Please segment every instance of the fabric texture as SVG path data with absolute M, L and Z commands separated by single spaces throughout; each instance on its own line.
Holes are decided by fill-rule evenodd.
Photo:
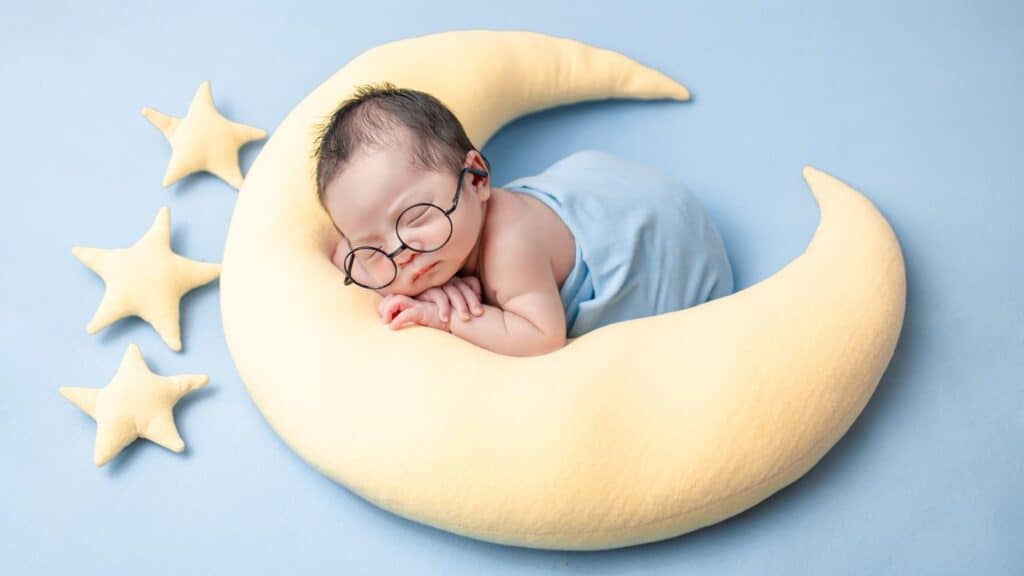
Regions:
M 559 160 L 540 174 L 515 179 L 501 188 L 538 198 L 556 212 L 575 238 L 575 263 L 559 290 L 566 316 L 567 337 L 574 338 L 611 323 L 684 309 L 731 293 L 734 285 L 731 266 L 721 236 L 695 197 L 680 181 L 647 165 L 599 150 L 582 150 Z

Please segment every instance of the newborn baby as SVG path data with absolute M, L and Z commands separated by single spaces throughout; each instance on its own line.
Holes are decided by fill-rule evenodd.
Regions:
M 606 324 L 687 308 L 733 292 L 732 270 L 718 232 L 683 184 L 646 166 L 601 151 L 587 150 L 566 156 L 538 175 L 516 179 L 501 187 L 491 186 L 489 162 L 474 148 L 456 117 L 432 95 L 385 84 L 360 87 L 332 116 L 317 139 L 317 187 L 319 200 L 341 235 L 332 262 L 345 273 L 345 284 L 353 283 L 384 296 L 377 307 L 381 320 L 394 329 L 410 324 L 444 330 L 497 353 L 520 356 L 544 354 L 564 346 L 567 341 Z

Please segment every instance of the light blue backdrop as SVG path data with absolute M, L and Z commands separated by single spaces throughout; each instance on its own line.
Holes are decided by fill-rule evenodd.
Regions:
M 1021 296 L 1024 134 L 1024 9 L 1017 2 L 788 2 L 784 3 L 672 2 L 563 4 L 534 0 L 500 3 L 455 2 L 282 4 L 256 3 L 22 2 L 4 7 L 0 23 L 0 156 L 2 160 L 0 330 L 0 573 L 124 573 L 141 566 L 146 573 L 524 574 L 536 572 L 682 574 L 1004 574 L 1024 572 L 1021 443 L 1024 439 L 1024 300 Z M 71 246 L 124 247 L 138 239 L 163 204 L 171 207 L 174 250 L 191 258 L 219 262 L 236 192 L 211 175 L 192 176 L 167 190 L 160 186 L 170 147 L 139 112 L 146 105 L 180 117 L 199 83 L 209 78 L 219 109 L 232 119 L 272 131 L 301 98 L 348 60 L 378 43 L 445 30 L 470 28 L 525 29 L 565 36 L 622 52 L 685 83 L 695 93 L 692 102 L 593 102 L 530 115 L 501 130 L 486 148 L 498 183 L 538 171 L 575 149 L 597 147 L 659 166 L 685 180 L 721 228 L 741 289 L 768 277 L 802 252 L 818 223 L 818 210 L 800 175 L 804 163 L 825 169 L 867 194 L 890 220 L 901 242 L 907 266 L 908 296 L 903 336 L 876 394 L 845 438 L 806 476 L 751 510 L 711 527 L 661 543 L 598 553 L 563 553 L 500 546 L 459 537 L 384 512 L 316 473 L 277 439 L 248 397 L 229 356 L 220 323 L 217 282 L 183 298 L 184 353 L 175 354 L 139 319 L 124 320 L 93 337 L 83 331 L 103 293 L 102 281 L 70 255 Z M 59 386 L 105 386 L 130 342 L 137 342 L 155 372 L 207 372 L 211 385 L 181 401 L 174 414 L 188 450 L 180 455 L 140 440 L 100 470 L 91 463 L 95 424 L 56 393 Z M 250 167 L 262 143 L 243 149 L 243 169 Z

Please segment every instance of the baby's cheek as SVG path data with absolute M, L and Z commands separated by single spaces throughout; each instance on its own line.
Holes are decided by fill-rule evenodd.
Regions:
M 441 280 L 439 281 L 435 281 L 427 285 L 424 289 L 424 291 L 435 288 L 440 288 L 446 284 L 449 280 Z

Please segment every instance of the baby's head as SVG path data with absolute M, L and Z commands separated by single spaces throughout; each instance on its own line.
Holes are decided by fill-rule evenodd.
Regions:
M 490 194 L 490 171 L 487 161 L 471 143 L 459 121 L 443 103 L 427 93 L 385 84 L 360 86 L 351 98 L 342 103 L 322 129 L 316 141 L 318 200 L 341 235 L 335 260 L 338 265 L 350 264 L 353 279 L 376 289 L 379 294 L 416 295 L 431 287 L 442 285 L 478 257 L 480 237 Z M 459 198 L 455 210 L 451 210 L 459 180 L 464 168 Z M 385 256 L 396 251 L 404 244 L 408 246 L 393 256 L 394 268 Z M 395 273 L 390 285 L 379 287 Z M 346 257 L 352 249 L 359 249 L 350 257 Z M 432 268 L 417 277 L 428 265 Z

